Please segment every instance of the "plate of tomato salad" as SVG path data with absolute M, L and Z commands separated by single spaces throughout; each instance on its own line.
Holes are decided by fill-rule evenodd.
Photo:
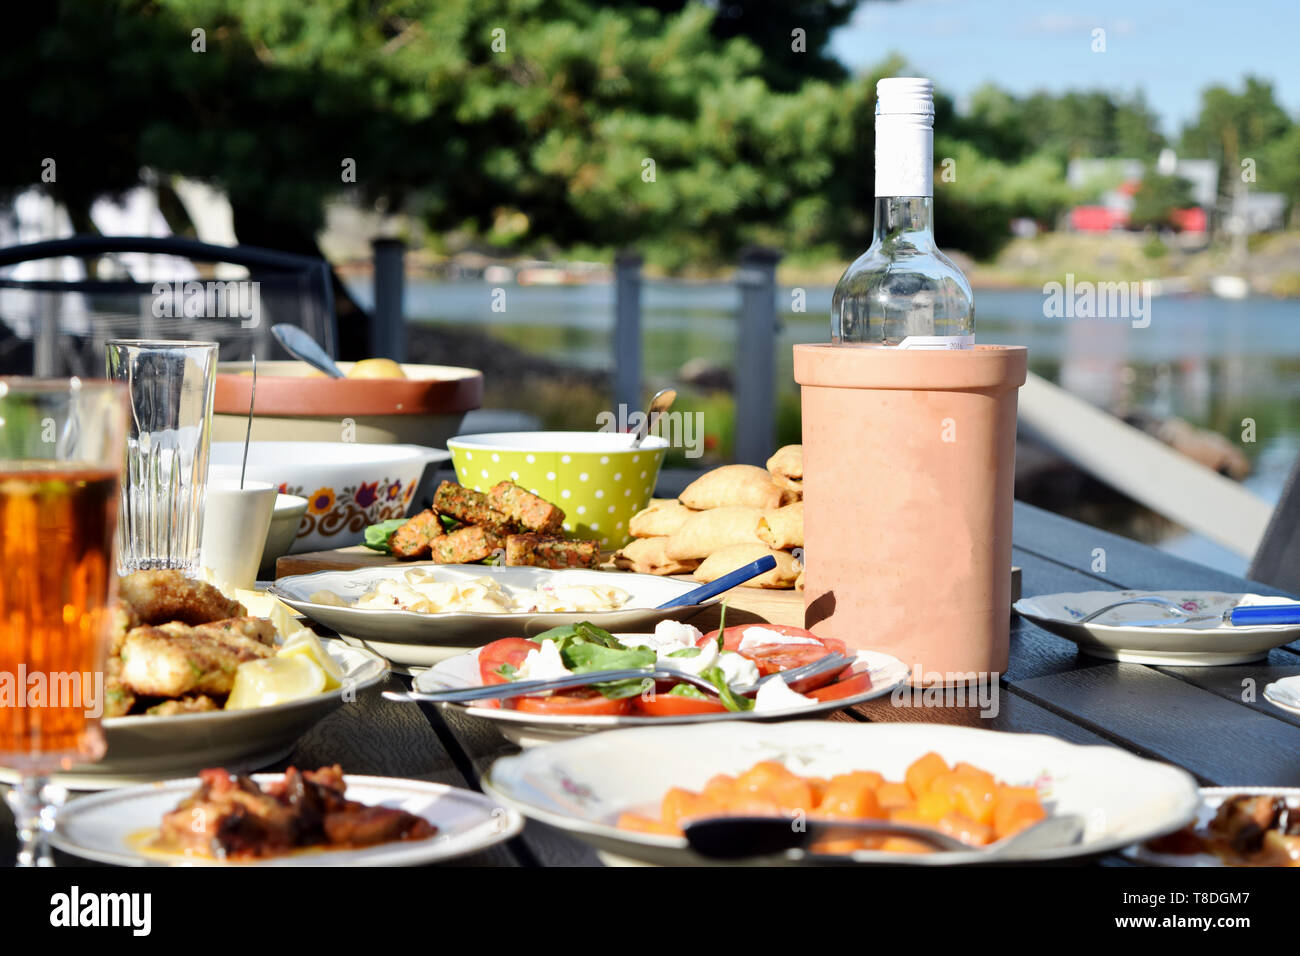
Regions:
M 878 651 L 847 652 L 844 643 L 794 626 L 766 624 L 735 625 L 707 633 L 678 622 L 660 622 L 654 634 L 612 634 L 586 623 L 554 629 L 531 638 L 507 637 L 442 662 L 417 676 L 414 685 L 418 691 L 507 683 L 513 680 L 560 675 L 559 666 L 568 671 L 684 666 L 718 686 L 718 693 L 708 693 L 683 680 L 632 681 L 572 689 L 547 695 L 442 705 L 494 723 L 508 739 L 526 746 L 622 727 L 739 721 L 774 721 L 804 719 L 848 707 L 887 694 L 908 679 L 909 669 L 898 659 Z M 785 686 L 770 687 L 749 699 L 733 692 L 730 687 L 802 666 L 835 651 L 856 658 L 840 672 L 829 672 L 797 694 Z

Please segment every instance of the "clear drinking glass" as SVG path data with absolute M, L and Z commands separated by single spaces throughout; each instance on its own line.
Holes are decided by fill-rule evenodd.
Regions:
M 148 569 L 178 569 L 191 574 L 198 570 L 218 348 L 215 342 L 144 340 L 111 340 L 106 344 L 108 377 L 128 385 L 131 414 L 127 438 L 127 467 L 122 492 L 118 567 L 121 574 Z
M 114 547 L 127 418 L 126 388 L 110 382 L 0 378 L 0 678 L 10 692 L 0 695 L 0 764 L 18 771 L 21 779 L 6 795 L 20 835 L 19 865 L 50 865 L 47 840 L 63 791 L 49 782 L 49 773 L 103 757 L 104 741 L 98 722 L 104 706 L 105 662 L 117 582 Z

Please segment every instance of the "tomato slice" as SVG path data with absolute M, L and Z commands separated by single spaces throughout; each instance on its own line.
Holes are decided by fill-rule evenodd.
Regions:
M 868 671 L 863 670 L 830 684 L 803 692 L 808 696 L 820 701 L 826 701 L 850 697 L 864 692 L 870 689 L 872 685 L 871 677 Z
M 819 637 L 806 629 L 791 625 L 756 624 L 727 627 L 723 645 L 724 649 L 740 653 L 755 663 L 761 675 L 776 673 L 799 667 L 817 660 L 829 653 L 846 653 L 846 644 L 836 639 Z M 817 640 L 819 644 L 784 644 L 776 642 L 757 646 L 741 651 L 739 646 L 750 627 L 758 627 L 784 635 Z M 708 642 L 717 640 L 718 630 L 699 638 L 697 646 L 703 646 Z M 817 687 L 832 681 L 839 675 L 832 673 L 818 679 L 812 686 Z
M 541 648 L 539 643 L 521 638 L 505 638 L 490 643 L 481 648 L 478 658 L 480 670 L 480 679 L 485 686 L 506 683 L 508 679 L 497 672 L 506 663 L 518 670 L 530 651 Z
M 719 700 L 698 698 L 674 695 L 665 693 L 648 697 L 644 696 L 633 698 L 635 711 L 645 716 L 662 717 L 706 714 L 726 712 L 726 708 Z
M 631 713 L 633 705 L 632 698 L 608 699 L 595 690 L 581 690 L 567 694 L 556 694 L 546 697 L 516 697 L 502 702 L 508 707 L 524 712 L 540 714 L 583 716 L 622 715 Z

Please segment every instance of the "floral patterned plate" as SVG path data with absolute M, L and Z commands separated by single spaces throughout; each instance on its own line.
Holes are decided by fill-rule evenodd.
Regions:
M 1024 598 L 1012 605 L 1015 611 L 1042 627 L 1079 645 L 1081 651 L 1092 656 L 1131 663 L 1209 666 L 1245 663 L 1265 658 L 1271 649 L 1300 638 L 1300 625 L 1233 626 L 1222 622 L 1223 613 L 1233 607 L 1263 604 L 1300 603 L 1274 596 L 1206 591 L 1162 591 L 1114 590 L 1050 594 Z M 1173 617 L 1157 606 L 1134 604 L 1116 608 L 1086 624 L 1078 624 L 1079 619 L 1102 607 L 1127 598 L 1154 595 L 1173 600 L 1200 620 L 1188 621 Z

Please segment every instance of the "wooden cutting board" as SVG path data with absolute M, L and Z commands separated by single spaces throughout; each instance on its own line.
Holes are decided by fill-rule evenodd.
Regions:
M 804 622 L 803 593 L 799 591 L 738 587 L 727 593 L 727 621 L 736 624 L 765 622 L 803 627 Z M 413 566 L 420 562 L 399 562 L 386 555 L 359 545 L 346 548 L 289 555 L 279 558 L 276 567 L 276 578 L 328 570 L 350 570 L 386 566 Z M 717 627 L 720 611 L 719 607 L 709 607 L 692 619 L 690 623 L 706 631 Z M 1021 588 L 1021 569 L 1012 567 L 1012 602 L 1019 599 Z M 689 583 L 695 583 L 689 575 L 681 575 L 674 578 Z M 610 567 L 611 573 L 626 573 Z

